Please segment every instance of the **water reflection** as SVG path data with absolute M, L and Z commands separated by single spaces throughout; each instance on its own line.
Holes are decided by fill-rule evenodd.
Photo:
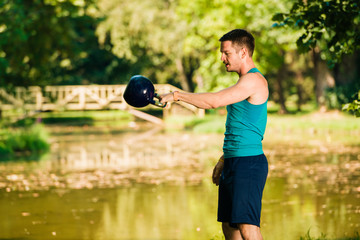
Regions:
M 216 218 L 216 196 L 213 191 L 202 188 L 198 186 L 189 187 L 179 186 L 168 186 L 146 187 L 140 186 L 137 188 L 128 189 L 117 193 L 116 207 L 106 203 L 103 217 L 104 221 L 104 228 L 100 230 L 102 236 L 106 239 L 208 239 L 210 232 L 220 228 L 214 219 Z
M 0 238 L 50 239 L 54 237 L 61 239 L 186 239 L 209 239 L 210 235 L 220 231 L 219 226 L 214 220 L 216 216 L 216 192 L 203 186 L 194 186 L 190 187 L 175 185 L 135 185 L 130 188 L 126 187 L 121 188 L 81 190 L 54 190 L 20 194 L 13 192 L 2 194 L 0 201 L 0 210 L 9 217 L 1 226 Z
M 209 135 L 201 136 L 193 136 L 189 134 L 165 134 L 160 132 L 160 129 L 152 129 L 151 131 L 122 134 L 118 136 L 107 135 L 103 136 L 89 135 L 85 139 L 81 136 L 77 138 L 69 137 L 69 139 L 61 139 L 55 146 L 54 152 L 58 161 L 52 164 L 59 164 L 51 167 L 63 170 L 82 170 L 105 169 L 110 169 L 118 171 L 124 171 L 135 168 L 150 169 L 157 169 L 167 167 L 172 167 L 180 165 L 193 164 L 198 159 L 198 152 L 206 148 L 204 141 L 208 142 Z M 198 149 L 192 150 L 195 141 Z
M 339 193 L 329 192 L 326 194 L 312 194 L 313 185 L 299 185 L 289 190 L 289 183 L 286 178 L 278 178 L 274 177 L 269 179 L 266 189 L 263 204 L 262 220 L 264 233 L 267 239 L 298 239 L 302 236 L 309 230 L 315 236 L 319 236 L 324 232 L 330 239 L 336 239 L 337 237 L 354 236 L 354 233 L 360 230 L 359 193 L 354 193 L 346 195 Z M 328 190 L 333 186 L 325 186 L 320 184 L 314 187 L 324 191 L 324 187 Z
M 324 233 L 330 238 L 349 236 L 354 236 L 354 232 L 359 232 L 360 226 L 360 156 L 358 148 L 350 148 L 349 152 L 341 151 L 339 153 L 329 150 L 326 154 L 317 152 L 310 149 L 302 148 L 289 150 L 280 151 L 274 156 L 269 155 L 270 169 L 270 173 L 269 180 L 265 189 L 263 217 L 264 229 L 271 225 L 271 231 L 267 232 L 270 239 L 284 239 L 288 236 L 303 236 L 305 228 L 309 230 L 317 237 Z M 289 151 L 297 152 L 297 154 L 288 154 Z M 278 222 L 282 224 L 272 224 Z
M 209 183 L 205 182 L 200 185 L 191 186 L 162 184 L 156 185 L 135 184 L 130 187 L 102 188 L 72 190 L 54 189 L 47 191 L 19 192 L 1 193 L 0 204 L 0 210 L 7 218 L 2 221 L 0 234 L 0 238 L 49 239 L 56 237 L 60 239 L 177 239 L 210 239 L 220 234 L 220 226 L 216 221 L 216 203 L 217 197 L 216 188 Z M 326 232 L 329 237 L 350 235 L 359 229 L 359 196 L 353 195 L 346 196 L 339 194 L 331 194 L 327 196 L 313 196 L 306 191 L 306 187 L 301 187 L 287 192 L 287 181 L 283 178 L 270 178 L 266 189 L 263 207 L 262 229 L 265 239 L 299 239 L 309 228 L 314 235 Z
M 60 135 L 53 139 L 53 147 L 51 153 L 38 162 L 8 162 L 0 164 L 0 212 L 7 216 L 0 223 L 0 239 L 107 239 L 213 239 L 221 239 L 221 226 L 216 222 L 217 188 L 209 181 L 213 164 L 220 154 L 223 135 L 194 135 L 187 133 L 165 133 L 153 128 L 151 131 L 129 132 L 118 134 L 78 134 Z M 264 195 L 262 217 L 262 231 L 266 240 L 297 239 L 309 230 L 315 236 L 325 232 L 330 238 L 349 236 L 360 229 L 360 146 L 344 147 L 340 150 L 325 146 L 314 147 L 265 142 L 265 150 L 268 154 L 270 172 Z
M 213 147 L 221 141 L 222 136 L 212 135 L 168 134 L 163 133 L 156 129 L 144 132 L 131 132 L 114 135 L 110 134 L 97 135 L 93 134 L 82 134 L 58 136 L 53 141 L 51 154 L 43 157 L 40 161 L 32 162 L 6 162 L 0 164 L 0 169 L 3 173 L 0 177 L 0 188 L 5 188 L 9 191 L 19 190 L 23 191 L 48 189 L 53 187 L 74 189 L 101 187 L 111 187 L 128 185 L 134 182 L 159 184 L 165 182 L 190 183 L 195 184 L 201 182 L 204 176 L 208 176 L 208 172 L 203 171 L 206 164 L 220 154 L 221 147 Z

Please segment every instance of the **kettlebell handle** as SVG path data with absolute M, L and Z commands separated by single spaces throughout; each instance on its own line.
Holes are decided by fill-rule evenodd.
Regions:
M 164 108 L 166 107 L 167 103 L 164 104 L 159 101 L 160 100 L 160 97 L 156 92 L 154 95 L 154 99 L 155 98 L 159 99 L 159 100 L 153 100 L 151 103 L 156 106 Z

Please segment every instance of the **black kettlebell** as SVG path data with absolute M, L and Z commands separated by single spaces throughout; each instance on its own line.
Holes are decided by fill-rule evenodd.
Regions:
M 147 78 L 141 75 L 135 75 L 133 76 L 132 76 L 126 88 L 123 96 L 126 102 L 130 105 L 134 107 L 144 107 L 148 105 L 148 104 L 152 104 L 159 107 L 165 107 L 167 103 L 163 104 L 158 100 L 154 100 L 154 98 L 160 99 L 157 93 L 155 93 L 155 89 L 154 86 L 151 81 Z

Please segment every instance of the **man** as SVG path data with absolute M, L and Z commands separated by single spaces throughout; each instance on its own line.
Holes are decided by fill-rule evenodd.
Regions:
M 183 101 L 200 108 L 209 109 L 227 106 L 227 112 L 226 129 L 223 148 L 223 154 L 214 168 L 212 177 L 214 184 L 219 185 L 218 221 L 222 222 L 222 227 L 224 235 L 227 240 L 235 240 L 262 239 L 260 228 L 261 199 L 268 172 L 268 163 L 262 149 L 262 142 L 267 120 L 267 102 L 269 94 L 267 81 L 264 77 L 255 67 L 252 57 L 255 45 L 253 36 L 244 29 L 234 29 L 220 38 L 221 46 L 221 60 L 225 65 L 227 72 L 236 72 L 239 76 L 237 83 L 230 87 L 214 93 L 201 93 L 175 92 L 162 95 L 160 102 Z

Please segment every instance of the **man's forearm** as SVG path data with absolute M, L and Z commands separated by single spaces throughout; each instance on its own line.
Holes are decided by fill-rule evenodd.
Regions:
M 217 108 L 218 106 L 215 93 L 194 93 L 182 92 L 178 92 L 177 95 L 177 100 L 186 102 L 199 108 L 206 109 L 210 109 Z

